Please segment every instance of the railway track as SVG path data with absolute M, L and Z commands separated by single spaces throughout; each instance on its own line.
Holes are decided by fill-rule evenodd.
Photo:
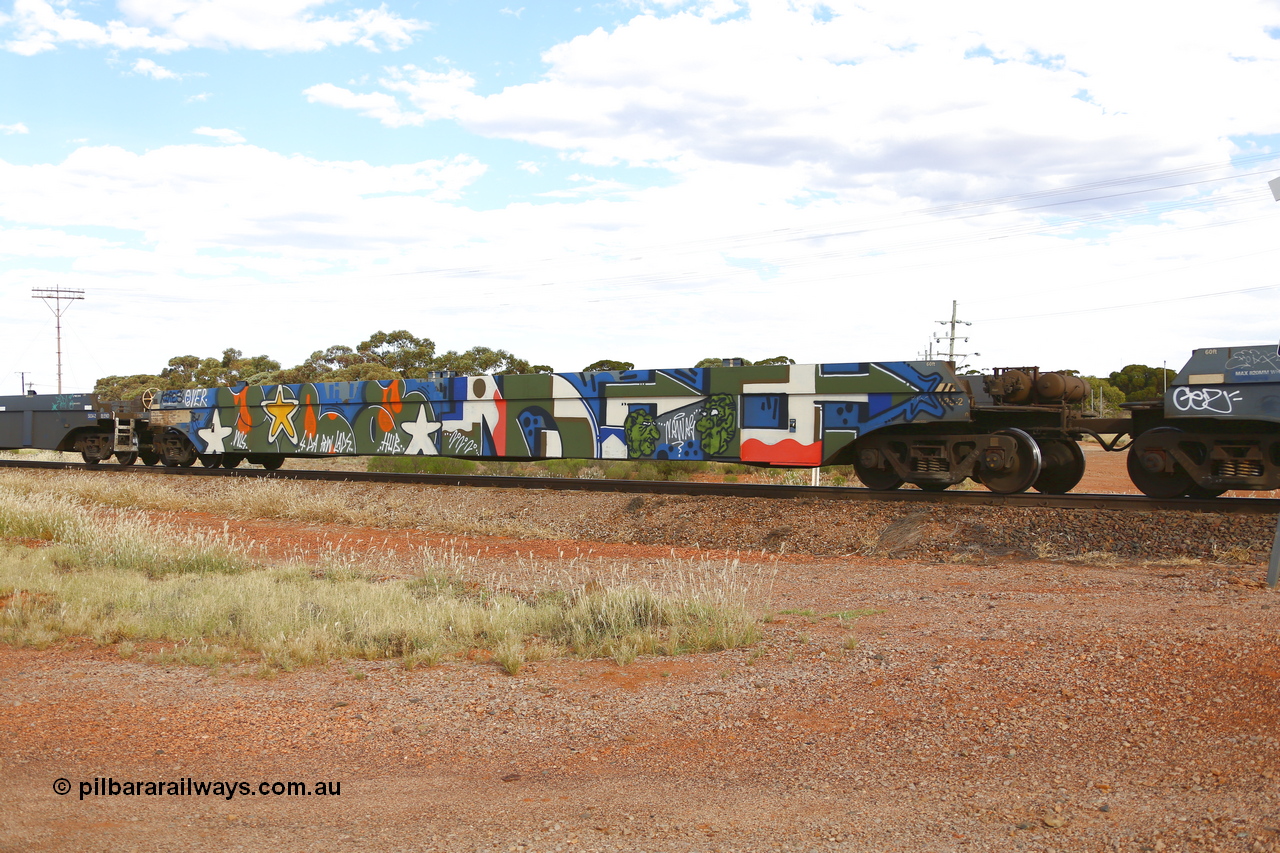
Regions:
M 771 499 L 810 499 L 952 504 L 957 505 L 1115 510 L 1147 512 L 1170 511 L 1271 515 L 1280 515 L 1280 498 L 1154 499 L 1139 495 L 1091 494 L 1047 495 L 1033 492 L 1002 495 L 983 490 L 931 492 L 913 489 L 875 491 L 864 488 L 668 481 L 608 480 L 477 475 L 456 475 L 341 471 L 178 468 L 118 465 L 109 463 L 90 466 L 83 463 L 0 460 L 0 468 L 51 470 L 85 470 L 108 475 L 157 476 L 238 477 L 318 481 L 578 491 L 697 496 L 726 496 Z

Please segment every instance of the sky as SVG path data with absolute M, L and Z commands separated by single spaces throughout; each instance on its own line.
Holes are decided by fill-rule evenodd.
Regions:
M 0 3 L 0 393 L 57 391 L 55 313 L 34 289 L 83 290 L 83 299 L 62 304 L 63 391 L 89 391 L 99 376 L 157 372 L 175 355 L 219 356 L 228 346 L 294 366 L 314 351 L 402 328 L 435 341 L 440 351 L 488 345 L 569 372 L 606 357 L 648 368 L 689 366 L 706 357 L 789 357 L 801 362 L 917 359 L 947 351 L 953 300 L 959 320 L 958 361 L 978 369 L 1027 365 L 1104 375 L 1134 362 L 1180 368 L 1193 348 L 1280 340 L 1280 207 L 1266 185 L 1280 169 L 1280 1 L 1227 0 L 1178 16 L 1162 3 L 894 2 L 890 0 L 621 0 L 601 3 L 357 0 L 6 0 Z

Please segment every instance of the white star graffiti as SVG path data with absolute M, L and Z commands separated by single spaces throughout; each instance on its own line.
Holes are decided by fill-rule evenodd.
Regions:
M 230 426 L 223 426 L 220 416 L 220 411 L 216 406 L 213 411 L 211 427 L 197 430 L 198 436 L 206 442 L 206 453 L 225 453 L 224 440 L 234 432 L 234 428 Z
M 428 421 L 426 405 L 420 405 L 418 411 L 418 415 L 415 421 L 406 422 L 400 425 L 412 438 L 405 452 L 406 455 L 437 455 L 437 451 L 431 436 L 440 429 L 440 423 Z

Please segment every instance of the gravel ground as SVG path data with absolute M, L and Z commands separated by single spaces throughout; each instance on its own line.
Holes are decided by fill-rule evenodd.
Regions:
M 394 531 L 186 514 L 176 524 L 229 526 L 268 547 L 311 553 L 336 540 L 349 550 L 446 541 L 518 587 L 549 567 L 584 576 L 623 558 L 655 577 L 738 558 L 741 572 L 771 579 L 771 616 L 754 648 L 677 658 L 642 658 L 623 668 L 610 661 L 542 660 L 508 677 L 482 657 L 411 671 L 389 664 L 344 662 L 264 680 L 121 660 L 114 648 L 76 642 L 40 651 L 0 647 L 0 850 L 453 850 L 1247 851 L 1280 849 L 1277 599 L 1259 584 L 1275 521 L 1215 516 L 1028 510 L 919 509 L 750 500 L 510 494 L 486 490 L 422 490 L 457 517 L 486 513 L 541 539 L 463 535 L 423 508 L 419 528 Z M 78 796 L 79 785 L 94 779 L 341 783 L 341 796 Z M 71 781 L 71 794 L 53 792 L 58 778 Z M 415 501 L 400 495 L 392 502 L 408 513 Z M 351 495 L 365 503 L 387 486 Z

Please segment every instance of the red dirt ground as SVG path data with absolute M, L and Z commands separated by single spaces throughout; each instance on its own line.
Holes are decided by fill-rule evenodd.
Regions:
M 466 850 L 1247 851 L 1280 849 L 1280 665 L 1280 606 L 1258 582 L 1265 568 L 1207 563 L 1053 563 L 1005 556 L 954 563 L 859 557 L 766 556 L 742 570 L 773 573 L 774 618 L 757 648 L 630 663 L 560 659 L 529 664 L 512 678 L 480 658 L 409 671 L 393 663 L 344 662 L 264 679 L 121 659 L 117 649 L 81 640 L 42 650 L 0 648 L 0 850 Z M 517 585 L 524 554 L 578 573 L 623 558 L 655 576 L 671 570 L 671 548 L 613 543 L 521 540 L 227 519 L 191 513 L 185 523 L 230 529 L 282 553 L 431 544 L 471 554 Z M 134 781 L 341 782 L 341 796 L 80 795 L 81 783 Z M 1123 456 L 1090 453 L 1089 492 L 1123 488 Z M 731 556 L 676 548 L 684 559 Z M 768 524 L 769 505 L 761 501 L 757 524 Z M 69 780 L 70 794 L 55 793 L 57 779 Z

